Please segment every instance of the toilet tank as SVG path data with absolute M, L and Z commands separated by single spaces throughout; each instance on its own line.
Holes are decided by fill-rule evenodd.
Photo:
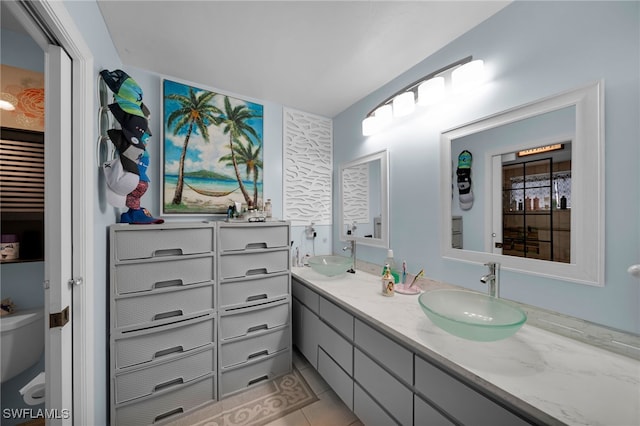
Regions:
M 44 350 L 44 307 L 31 309 L 19 310 L 11 314 L 0 317 L 0 323 L 1 341 L 0 345 L 1 353 L 1 359 L 0 382 L 4 383 L 27 369 L 39 361 Z

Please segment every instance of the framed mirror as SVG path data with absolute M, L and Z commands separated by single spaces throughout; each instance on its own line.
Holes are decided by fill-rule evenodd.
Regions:
M 441 134 L 441 151 L 442 253 L 445 258 L 478 263 L 497 261 L 505 269 L 598 286 L 604 285 L 604 192 L 603 89 L 601 81 L 589 85 L 530 103 L 446 131 Z
M 389 177 L 388 166 L 388 150 L 383 150 L 340 165 L 339 176 L 339 238 L 343 241 L 354 241 L 366 245 L 389 248 L 389 230 L 388 181 Z

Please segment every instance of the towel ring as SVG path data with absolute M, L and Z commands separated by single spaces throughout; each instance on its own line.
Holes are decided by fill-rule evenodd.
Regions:
M 116 158 L 116 151 L 110 142 L 110 139 L 106 136 L 98 136 L 96 146 L 96 157 L 97 165 L 100 170 L 104 162 L 110 161 Z
M 97 81 L 97 98 L 101 107 L 104 107 L 108 105 L 109 101 L 108 87 L 105 82 L 101 75 L 98 72 Z

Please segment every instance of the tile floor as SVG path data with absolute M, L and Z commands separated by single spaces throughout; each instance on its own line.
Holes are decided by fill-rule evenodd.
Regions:
M 264 426 L 364 426 L 352 411 L 348 408 L 307 360 L 294 348 L 293 353 L 293 364 L 302 375 L 317 397 L 317 401 L 289 414 L 272 421 Z M 164 426 L 190 426 L 204 421 L 225 411 L 229 410 L 253 400 L 264 392 L 259 386 L 236 395 L 224 399 L 219 402 L 209 405 L 197 411 L 179 419 L 164 424 Z
M 346 406 L 318 373 L 299 352 L 293 350 L 293 363 L 303 376 L 311 388 L 320 400 L 269 423 L 265 426 L 364 426 L 351 410 Z

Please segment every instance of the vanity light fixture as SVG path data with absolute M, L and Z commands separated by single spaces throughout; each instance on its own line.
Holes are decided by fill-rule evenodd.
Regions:
M 9 99 L 9 96 L 5 96 L 4 92 L 0 97 L 0 110 L 13 111 L 15 110 L 15 107 L 14 102 L 11 102 L 12 99 Z
M 10 111 L 16 110 L 15 109 L 14 105 L 9 102 L 4 100 L 0 100 L 0 109 Z
M 380 103 L 368 113 L 362 123 L 362 132 L 365 137 L 376 133 L 389 123 L 393 117 L 401 117 L 414 113 L 416 102 L 420 105 L 432 105 L 444 99 L 446 95 L 447 80 L 449 80 L 453 91 L 457 93 L 475 88 L 484 81 L 483 60 L 473 60 L 472 56 L 468 56 L 435 71 L 401 89 Z
M 517 155 L 518 157 L 522 157 L 530 155 L 538 154 L 552 151 L 564 149 L 564 144 L 557 143 L 559 144 L 554 144 L 523 150 L 518 152 Z

